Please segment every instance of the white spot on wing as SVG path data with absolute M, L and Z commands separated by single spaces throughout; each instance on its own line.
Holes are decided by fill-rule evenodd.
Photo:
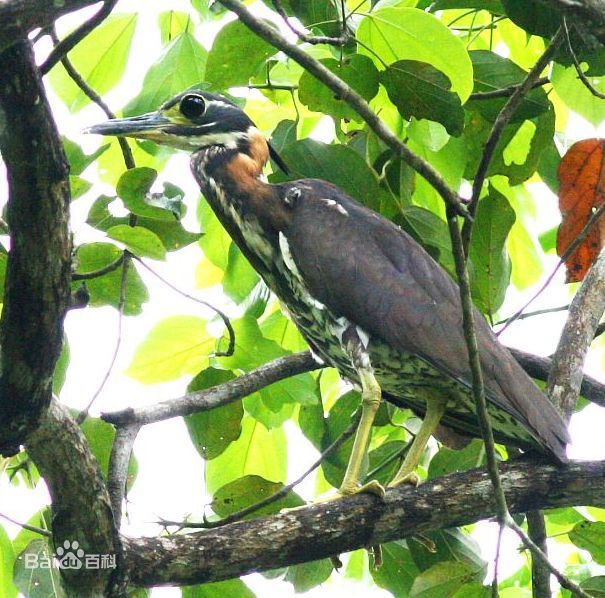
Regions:
M 340 204 L 334 200 L 330 199 L 323 198 L 319 200 L 325 203 L 329 208 L 334 209 L 340 213 L 346 216 L 348 216 L 348 211 Z

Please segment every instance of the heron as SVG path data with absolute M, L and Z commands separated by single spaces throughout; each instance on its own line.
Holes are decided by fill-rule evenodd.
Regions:
M 372 426 L 382 397 L 417 414 L 423 421 L 389 487 L 418 481 L 415 472 L 429 440 L 440 423 L 466 436 L 481 437 L 472 390 L 472 377 L 462 325 L 461 303 L 457 284 L 412 237 L 389 220 L 354 200 L 338 187 L 324 180 L 306 178 L 278 184 L 267 183 L 262 174 L 270 157 L 281 170 L 288 170 L 283 160 L 242 109 L 222 95 L 202 90 L 188 90 L 165 102 L 157 111 L 129 118 L 113 119 L 90 127 L 86 132 L 145 140 L 191 152 L 191 170 L 212 210 L 239 248 L 278 299 L 307 342 L 314 356 L 361 390 L 361 412 L 349 461 L 337 495 L 369 492 L 383 497 L 385 490 L 375 479 L 363 483 L 363 462 L 370 443 Z M 499 340 L 477 309 L 475 323 L 489 416 L 497 442 L 525 450 L 537 450 L 563 462 L 569 437 L 563 418 Z

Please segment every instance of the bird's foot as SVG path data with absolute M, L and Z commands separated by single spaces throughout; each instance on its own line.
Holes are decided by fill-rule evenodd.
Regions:
M 393 479 L 388 485 L 389 488 L 395 488 L 405 484 L 406 485 L 411 485 L 415 487 L 419 486 L 420 480 L 418 476 L 415 472 L 411 472 L 400 477 Z
M 312 504 L 321 504 L 338 500 L 344 497 L 364 493 L 370 494 L 378 497 L 382 500 L 385 496 L 385 488 L 376 480 L 372 480 L 360 486 L 353 484 L 343 484 L 338 490 L 330 492 L 317 498 L 312 501 Z

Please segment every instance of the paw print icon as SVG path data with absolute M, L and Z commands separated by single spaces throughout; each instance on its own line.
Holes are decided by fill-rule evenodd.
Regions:
M 84 550 L 80 547 L 78 542 L 65 540 L 62 546 L 57 547 L 56 551 L 56 555 L 58 562 L 58 567 L 62 569 L 81 569 L 83 565 L 83 558 L 85 554 Z

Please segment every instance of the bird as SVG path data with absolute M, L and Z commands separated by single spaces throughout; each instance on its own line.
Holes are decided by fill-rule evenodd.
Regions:
M 194 88 L 169 99 L 156 111 L 129 118 L 112 119 L 88 128 L 87 133 L 145 139 L 191 153 L 190 166 L 201 192 L 230 236 L 278 299 L 285 313 L 293 320 L 318 361 L 337 369 L 341 376 L 361 390 L 361 412 L 348 465 L 337 493 L 339 497 L 362 492 L 384 496 L 385 488 L 374 479 L 363 484 L 363 463 L 370 444 L 372 425 L 382 398 L 416 413 L 423 421 L 389 487 L 419 482 L 415 472 L 429 440 L 440 423 L 466 436 L 482 437 L 472 396 L 472 378 L 462 324 L 461 301 L 457 284 L 410 235 L 389 220 L 354 200 L 338 187 L 326 181 L 308 178 L 275 184 L 267 183 L 262 174 L 269 159 L 287 173 L 287 165 L 242 109 L 222 95 Z M 569 436 L 562 416 L 497 338 L 479 311 L 475 309 L 475 323 L 488 410 L 496 442 L 526 450 L 536 450 L 564 463 Z

